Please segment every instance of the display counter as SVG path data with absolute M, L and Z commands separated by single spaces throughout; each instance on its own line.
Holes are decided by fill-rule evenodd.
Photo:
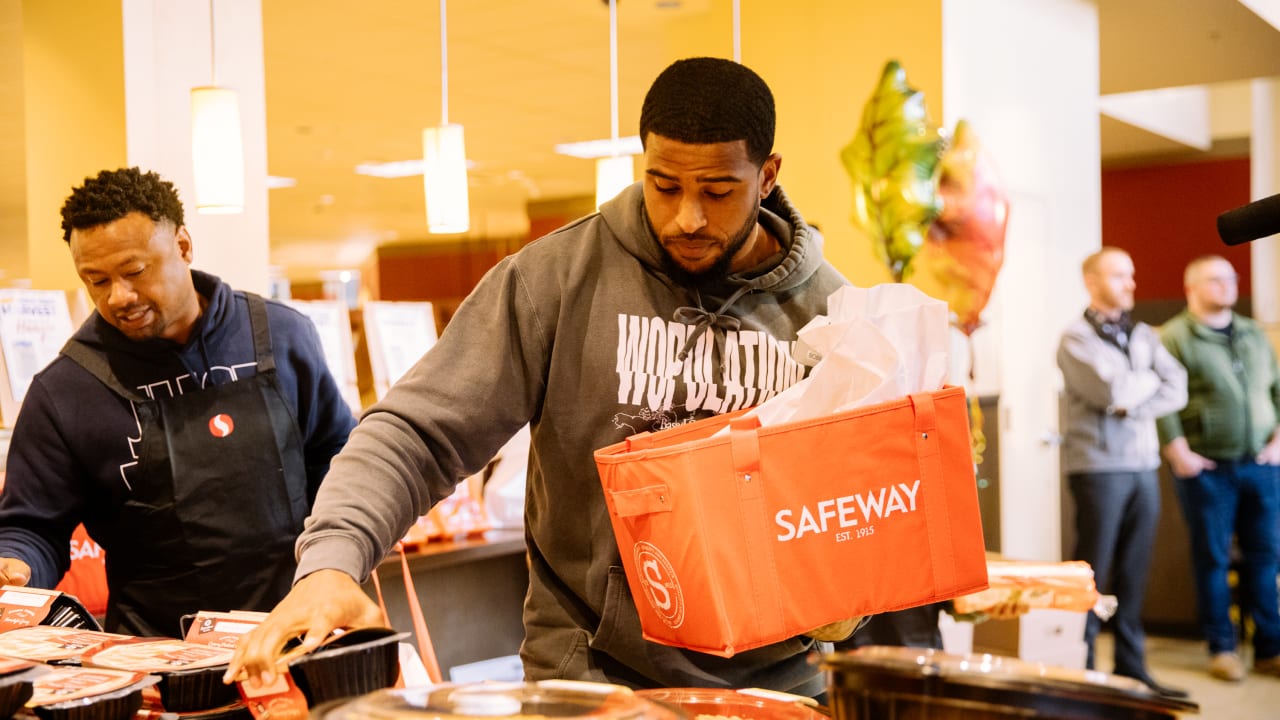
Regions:
M 490 530 L 482 536 L 429 543 L 407 553 L 408 564 L 443 677 L 447 681 L 452 667 L 478 661 L 517 654 L 523 637 L 522 606 L 528 583 L 528 570 L 523 530 Z M 398 554 L 391 554 L 377 569 L 391 623 L 398 630 L 413 632 Z M 372 581 L 364 584 L 365 591 L 376 600 Z

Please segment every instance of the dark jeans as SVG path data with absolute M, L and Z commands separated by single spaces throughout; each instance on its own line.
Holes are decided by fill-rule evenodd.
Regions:
M 1229 615 L 1231 597 L 1228 581 L 1232 535 L 1236 536 L 1242 555 L 1238 576 L 1241 606 L 1252 614 L 1255 629 L 1253 643 L 1257 660 L 1280 656 L 1280 612 L 1278 608 L 1277 573 L 1280 544 L 1277 525 L 1280 520 L 1280 468 L 1243 461 L 1217 461 L 1217 468 L 1193 478 L 1176 479 L 1177 493 L 1189 531 L 1195 579 L 1199 621 L 1212 654 L 1235 651 L 1237 646 L 1237 631 Z
M 1093 569 L 1099 592 L 1117 596 L 1118 609 L 1110 622 L 1114 635 L 1114 673 L 1137 678 L 1146 678 L 1145 639 L 1141 618 L 1160 510 L 1160 498 L 1157 471 L 1145 472 L 1114 472 L 1070 474 L 1069 485 L 1075 502 L 1077 542 L 1074 558 L 1088 562 Z M 1095 641 L 1102 625 L 1098 616 L 1089 611 L 1086 620 L 1087 669 L 1095 669 Z

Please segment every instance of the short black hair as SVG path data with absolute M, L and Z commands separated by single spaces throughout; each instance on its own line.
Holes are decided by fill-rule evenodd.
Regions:
M 724 58 L 696 57 L 676 61 L 659 74 L 648 91 L 642 106 L 639 129 L 642 146 L 650 133 L 689 144 L 705 144 L 746 140 L 749 159 L 759 167 L 772 152 L 775 128 L 775 107 L 772 93 L 762 78 L 747 67 Z
M 113 222 L 132 212 L 141 212 L 156 222 L 167 220 L 182 228 L 184 224 L 184 210 L 174 185 L 154 172 L 132 167 L 113 170 L 103 170 L 95 177 L 86 177 L 83 185 L 73 189 L 61 209 L 63 237 L 68 244 L 73 230 L 82 230 Z

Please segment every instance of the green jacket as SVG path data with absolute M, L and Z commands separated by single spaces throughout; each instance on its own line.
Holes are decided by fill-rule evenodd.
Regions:
M 1184 435 L 1192 451 L 1213 459 L 1234 459 L 1257 452 L 1267 443 L 1276 427 L 1280 405 L 1280 378 L 1275 351 L 1258 324 L 1249 318 L 1233 313 L 1233 332 L 1231 338 L 1202 324 L 1185 310 L 1162 326 L 1161 339 L 1167 350 L 1188 370 L 1188 402 L 1183 410 L 1160 417 L 1157 422 L 1161 445 Z

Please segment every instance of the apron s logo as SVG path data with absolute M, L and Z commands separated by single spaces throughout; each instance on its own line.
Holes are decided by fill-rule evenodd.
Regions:
M 210 433 L 215 437 L 222 438 L 229 436 L 234 430 L 234 423 L 231 417 L 224 413 L 216 415 L 210 419 L 208 425 Z

